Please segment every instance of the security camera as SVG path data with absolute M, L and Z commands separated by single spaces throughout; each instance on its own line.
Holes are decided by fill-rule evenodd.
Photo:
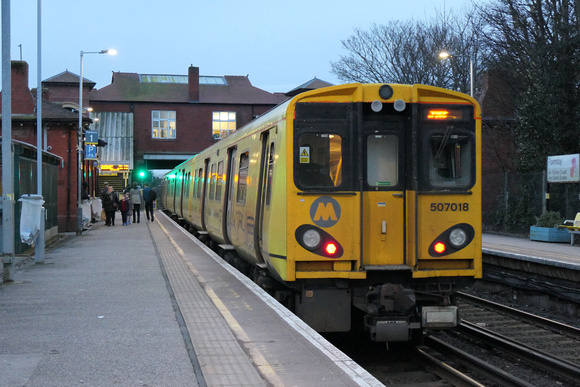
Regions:
M 52 150 L 52 146 L 47 146 L 47 151 L 51 151 Z

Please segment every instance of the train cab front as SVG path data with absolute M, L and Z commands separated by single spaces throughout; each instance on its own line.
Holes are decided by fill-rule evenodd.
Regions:
M 405 342 L 421 336 L 422 330 L 452 328 L 459 323 L 458 309 L 453 303 L 453 295 L 463 278 L 481 278 L 481 127 L 479 106 L 470 96 L 434 87 L 417 85 L 346 85 L 342 88 L 329 88 L 322 96 L 314 92 L 305 93 L 295 105 L 292 136 L 293 148 L 292 167 L 295 193 L 289 201 L 293 234 L 292 243 L 298 242 L 292 253 L 294 279 L 341 278 L 348 281 L 353 306 L 365 314 L 364 322 L 373 340 L 381 342 Z M 328 241 L 332 254 L 325 250 Z

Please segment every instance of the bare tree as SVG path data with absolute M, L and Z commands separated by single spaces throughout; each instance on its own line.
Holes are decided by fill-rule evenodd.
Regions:
M 465 92 L 469 91 L 470 59 L 474 61 L 477 71 L 479 35 L 481 28 L 477 14 L 473 10 L 461 17 L 440 13 L 431 22 L 413 21 L 393 21 L 383 25 L 373 25 L 368 31 L 356 29 L 354 35 L 342 41 L 342 46 L 348 52 L 336 62 L 331 63 L 332 70 L 342 81 L 355 82 L 401 83 L 406 84 L 418 83 L 444 87 Z M 438 55 L 443 51 L 454 54 L 453 58 L 442 61 Z

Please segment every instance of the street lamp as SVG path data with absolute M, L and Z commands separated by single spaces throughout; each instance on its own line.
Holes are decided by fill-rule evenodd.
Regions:
M 82 224 L 81 187 L 82 173 L 82 151 L 83 129 L 82 123 L 83 105 L 83 58 L 84 54 L 103 54 L 116 55 L 117 51 L 113 49 L 89 52 L 80 51 L 80 68 L 79 91 L 79 106 L 78 110 L 79 114 L 78 131 L 77 135 L 78 139 L 77 149 L 78 157 L 78 171 L 77 192 L 78 196 L 77 203 L 77 230 L 76 235 L 81 235 L 83 227 Z
M 467 57 L 469 58 L 470 66 L 470 96 L 474 97 L 473 96 L 474 94 L 473 73 L 473 61 L 471 57 L 472 56 L 462 55 L 457 55 L 451 54 L 447 52 L 441 52 L 438 56 L 442 59 L 446 59 L 454 57 L 459 57 L 457 58 L 463 57 L 463 58 Z

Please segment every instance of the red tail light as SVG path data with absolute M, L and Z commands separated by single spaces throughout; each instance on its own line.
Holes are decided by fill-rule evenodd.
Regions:
M 445 252 L 446 250 L 446 245 L 442 242 L 438 242 L 434 245 L 434 249 L 436 253 L 441 254 Z
M 338 249 L 337 245 L 331 242 L 325 245 L 325 251 L 327 254 L 332 256 L 332 255 L 336 254 L 336 253 Z

